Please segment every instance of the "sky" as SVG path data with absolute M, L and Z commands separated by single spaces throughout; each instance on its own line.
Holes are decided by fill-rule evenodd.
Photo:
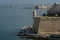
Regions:
M 0 4 L 50 4 L 55 2 L 60 3 L 60 0 L 0 0 Z

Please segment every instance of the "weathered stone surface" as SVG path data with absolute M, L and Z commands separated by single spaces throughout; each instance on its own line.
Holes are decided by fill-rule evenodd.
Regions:
M 42 33 L 49 34 L 59 34 L 60 30 L 60 17 L 48 17 L 44 16 L 46 17 L 35 17 L 34 20 L 33 26 L 32 30 L 35 32 L 37 32 L 37 34 L 44 34 Z

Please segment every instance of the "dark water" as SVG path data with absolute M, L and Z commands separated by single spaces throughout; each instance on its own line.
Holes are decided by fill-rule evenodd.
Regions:
M 13 8 L 0 8 L 0 40 L 31 40 L 31 39 L 23 38 L 18 37 L 17 34 L 22 27 L 27 26 L 31 26 L 33 23 L 33 16 L 32 12 L 33 14 L 33 9 L 25 9 Z M 39 10 L 37 15 L 40 16 L 45 12 L 47 11 L 45 10 Z M 34 40 L 39 40 L 37 39 L 33 39 Z

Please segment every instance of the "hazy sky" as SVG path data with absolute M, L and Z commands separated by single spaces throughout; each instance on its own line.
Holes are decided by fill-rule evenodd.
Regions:
M 0 4 L 50 4 L 55 2 L 60 3 L 60 0 L 0 0 Z

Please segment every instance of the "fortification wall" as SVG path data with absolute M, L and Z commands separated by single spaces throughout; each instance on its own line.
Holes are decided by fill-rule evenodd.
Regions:
M 40 18 L 35 17 L 34 20 L 32 29 L 34 32 L 38 32 L 39 22 L 40 22 Z
M 58 17 L 44 17 L 40 18 L 40 20 L 38 30 L 38 34 L 59 34 L 60 30 L 60 18 Z
M 54 33 L 58 34 L 60 31 L 60 17 L 35 17 L 34 20 L 32 31 L 33 29 L 33 31 L 38 33 L 39 34 L 54 34 Z

